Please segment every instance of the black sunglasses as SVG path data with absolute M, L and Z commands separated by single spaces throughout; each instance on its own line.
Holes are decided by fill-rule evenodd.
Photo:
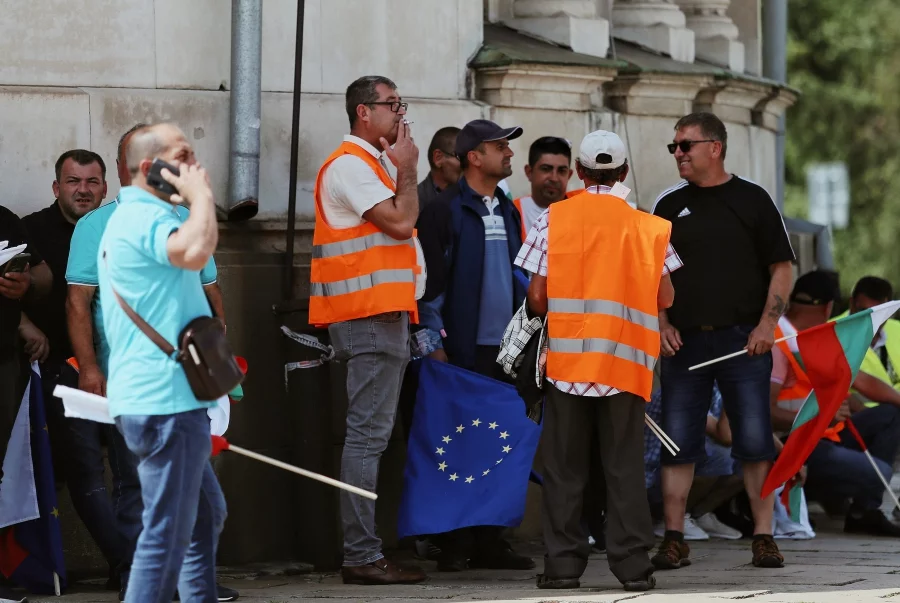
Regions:
M 700 140 L 696 141 L 688 140 L 683 140 L 677 143 L 671 143 L 666 146 L 670 154 L 674 154 L 676 151 L 676 149 L 680 149 L 684 154 L 690 151 L 693 145 L 701 143 L 714 142 L 719 142 L 717 141 L 708 139 L 706 140 Z
M 390 106 L 391 110 L 395 113 L 399 113 L 400 109 L 405 110 L 409 107 L 407 102 L 391 101 L 377 101 L 379 102 L 365 103 L 368 105 L 381 105 Z

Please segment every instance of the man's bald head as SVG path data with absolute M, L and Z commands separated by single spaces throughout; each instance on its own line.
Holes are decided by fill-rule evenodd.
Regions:
M 143 188 L 156 195 L 156 190 L 147 185 L 147 175 L 153 162 L 157 158 L 169 164 L 177 167 L 181 164 L 193 165 L 197 163 L 193 150 L 185 135 L 179 127 L 171 123 L 161 123 L 137 129 L 128 139 L 126 144 L 125 157 L 129 173 L 132 177 L 133 185 Z
M 134 177 L 141 169 L 141 163 L 145 160 L 153 161 L 157 157 L 161 158 L 175 145 L 179 143 L 186 143 L 186 139 L 179 127 L 169 123 L 158 124 L 142 127 L 134 131 L 127 141 L 125 154 L 126 162 L 129 172 Z

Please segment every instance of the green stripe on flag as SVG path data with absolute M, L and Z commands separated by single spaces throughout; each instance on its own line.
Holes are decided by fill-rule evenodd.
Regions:
M 809 395 L 798 412 L 791 429 L 792 432 L 819 415 L 819 405 L 814 391 L 811 391 Z
M 855 379 L 866 353 L 870 346 L 874 336 L 872 325 L 871 310 L 866 310 L 835 322 L 834 327 L 835 333 L 844 351 L 847 362 Z

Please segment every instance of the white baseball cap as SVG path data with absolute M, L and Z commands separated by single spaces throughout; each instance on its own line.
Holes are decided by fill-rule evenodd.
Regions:
M 602 130 L 598 130 L 587 135 L 581 143 L 579 162 L 582 166 L 588 169 L 613 169 L 622 166 L 627 160 L 626 148 L 622 140 L 614 133 Z

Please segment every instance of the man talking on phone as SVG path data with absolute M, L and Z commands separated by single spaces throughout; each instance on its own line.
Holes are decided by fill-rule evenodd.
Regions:
M 29 245 L 23 251 L 31 256 L 11 260 L 0 265 L 0 482 L 3 476 L 2 468 L 7 446 L 16 418 L 22 394 L 19 390 L 19 364 L 17 354 L 17 341 L 21 315 L 21 304 L 24 299 L 39 299 L 50 291 L 52 280 L 51 271 L 36 250 L 32 248 L 25 229 L 18 217 L 7 208 L 0 206 L 0 242 L 7 242 L 7 249 L 24 244 Z M 12 593 L 8 593 L 0 585 L 0 599 L 19 600 Z M 0 528 L 1 539 L 5 530 Z
M 138 472 L 144 506 L 142 531 L 138 539 L 125 596 L 126 603 L 170 603 L 177 589 L 182 600 L 203 603 L 218 601 L 215 579 L 215 555 L 226 514 L 225 500 L 209 459 L 211 452 L 210 423 L 206 410 L 216 402 L 197 401 L 181 364 L 162 352 L 137 326 L 118 303 L 117 295 L 166 340 L 173 343 L 189 321 L 212 314 L 197 273 L 208 263 L 218 243 L 218 231 L 214 198 L 206 171 L 199 164 L 183 132 L 173 124 L 165 123 L 136 130 L 126 145 L 126 160 L 133 184 L 119 192 L 119 207 L 110 219 L 100 243 L 98 258 L 100 301 L 110 353 L 107 393 L 110 411 L 129 448 L 138 458 Z M 162 169 L 158 175 L 178 192 L 171 195 L 162 191 L 165 187 L 148 178 L 157 159 L 172 167 Z M 190 204 L 191 215 L 183 222 L 174 207 L 179 204 Z

